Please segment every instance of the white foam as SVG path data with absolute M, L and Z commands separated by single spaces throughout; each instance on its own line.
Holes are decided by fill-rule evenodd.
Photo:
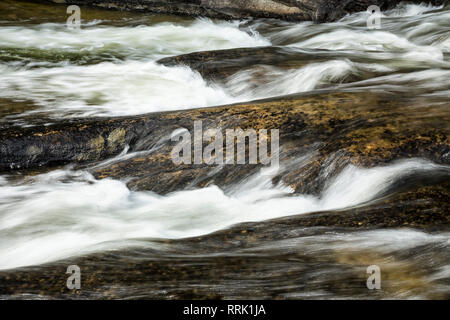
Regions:
M 443 54 L 440 48 L 431 46 L 422 46 L 414 44 L 406 39 L 389 32 L 383 31 L 357 30 L 338 29 L 337 30 L 319 34 L 311 38 L 292 44 L 292 46 L 303 48 L 328 49 L 333 50 L 350 50 L 373 51 L 388 51 L 415 52 L 414 56 L 408 58 L 419 58 L 416 60 L 430 60 L 443 61 Z
M 430 3 L 426 4 L 427 3 L 415 4 L 401 3 L 400 5 L 393 9 L 386 12 L 385 11 L 386 16 L 393 17 L 409 17 L 422 15 L 431 11 L 437 10 L 443 8 L 443 5 L 439 6 L 434 6 Z
M 49 68 L 23 69 L 5 65 L 1 66 L 0 87 L 4 97 L 12 99 L 27 98 L 42 107 L 36 111 L 45 111 L 62 116 L 74 116 L 111 115 L 115 116 L 213 106 L 265 98 L 308 91 L 321 87 L 340 83 L 349 75 L 356 75 L 364 71 L 374 71 L 383 72 L 391 69 L 382 65 L 354 63 L 347 59 L 308 64 L 303 67 L 286 71 L 278 68 L 266 66 L 242 71 L 227 79 L 225 85 L 207 83 L 199 74 L 186 67 L 166 67 L 153 62 L 131 61 L 120 64 L 108 62 L 86 66 L 69 66 Z M 264 74 L 260 76 L 262 69 Z
M 57 50 L 69 52 L 112 52 L 134 59 L 154 60 L 164 56 L 175 55 L 197 51 L 225 49 L 229 48 L 261 46 L 270 45 L 269 41 L 255 33 L 250 34 L 239 29 L 239 22 L 214 22 L 208 19 L 198 19 L 188 24 L 166 22 L 153 25 L 145 25 L 134 27 L 121 27 L 98 25 L 85 28 L 70 30 L 63 24 L 46 24 L 22 26 L 1 26 L 0 39 L 1 47 L 10 48 L 33 48 L 45 50 Z
M 185 190 L 162 196 L 149 192 L 129 190 L 123 182 L 108 179 L 96 180 L 87 173 L 60 170 L 37 176 L 33 183 L 0 186 L 0 269 L 39 264 L 98 250 L 107 250 L 125 246 L 134 238 L 180 238 L 202 235 L 245 221 L 257 221 L 315 211 L 336 209 L 354 206 L 372 199 L 401 177 L 414 171 L 431 171 L 441 167 L 421 160 L 408 160 L 388 166 L 369 169 L 349 167 L 341 173 L 319 197 L 303 195 L 292 195 L 292 189 L 283 185 L 272 186 L 268 175 L 260 174 L 243 181 L 226 192 L 215 186 L 194 190 Z
M 287 71 L 272 67 L 262 67 L 239 72 L 228 79 L 225 88 L 229 92 L 234 96 L 241 100 L 249 100 L 257 98 L 259 99 L 296 93 L 309 91 L 315 89 L 320 86 L 338 82 L 344 79 L 347 75 L 358 72 L 357 68 L 350 60 L 332 60 L 321 63 L 312 63 L 300 68 Z M 264 69 L 264 76 L 259 75 Z M 258 82 L 257 86 L 254 82 Z
M 41 106 L 40 111 L 44 110 L 56 114 L 64 115 L 70 112 L 72 116 L 109 115 L 126 115 L 189 108 L 200 108 L 208 106 L 234 102 L 235 100 L 220 88 L 208 85 L 199 74 L 186 67 L 166 67 L 153 62 L 129 61 L 121 64 L 107 62 L 86 66 L 69 66 L 50 68 L 28 69 L 19 69 L 9 66 L 0 66 L 0 89 L 3 97 L 14 99 L 26 98 Z
M 59 117 L 103 115 L 107 116 L 128 115 L 159 111 L 204 107 L 253 100 L 335 86 L 344 81 L 347 76 L 371 73 L 394 73 L 372 81 L 384 80 L 389 83 L 395 82 L 405 90 L 409 90 L 412 83 L 420 88 L 437 88 L 441 97 L 448 87 L 449 79 L 428 77 L 424 80 L 421 68 L 429 68 L 429 75 L 445 73 L 450 64 L 444 60 L 444 53 L 449 51 L 449 36 L 442 32 L 449 20 L 449 13 L 434 7 L 418 5 L 402 6 L 395 10 L 387 13 L 381 30 L 368 30 L 364 23 L 368 13 L 356 13 L 334 23 L 319 24 L 303 23 L 280 23 L 280 27 L 272 28 L 264 37 L 252 29 L 268 22 L 257 21 L 246 31 L 241 22 L 214 22 L 208 19 L 200 19 L 187 23 L 174 23 L 170 22 L 134 27 L 118 27 L 95 24 L 79 30 L 68 30 L 63 24 L 49 24 L 1 27 L 0 40 L 1 48 L 29 48 L 67 52 L 93 53 L 95 58 L 105 52 L 120 56 L 122 60 L 86 65 L 74 65 L 67 62 L 50 63 L 35 61 L 25 66 L 16 62 L 0 64 L 0 97 L 16 100 L 30 100 L 40 107 L 36 112 L 44 111 Z M 266 66 L 241 71 L 233 76 L 223 85 L 208 83 L 197 73 L 182 67 L 167 68 L 153 63 L 159 57 L 196 51 L 243 47 L 265 46 L 272 43 L 312 49 L 338 50 L 349 58 L 336 58 L 321 62 L 312 62 L 300 68 L 287 70 Z M 352 57 L 373 59 L 366 63 L 352 61 Z M 401 78 L 409 79 L 410 83 L 396 80 Z M 411 72 L 411 68 L 419 68 L 418 72 Z

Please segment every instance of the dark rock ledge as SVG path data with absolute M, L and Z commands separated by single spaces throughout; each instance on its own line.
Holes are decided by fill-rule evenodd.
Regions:
M 400 3 L 400 0 L 360 0 L 352 1 L 348 0 L 344 1 L 340 0 L 48 0 L 55 3 L 83 5 L 101 8 L 150 12 L 164 14 L 172 14 L 192 16 L 202 16 L 225 19 L 233 19 L 253 17 L 258 18 L 275 18 L 287 20 L 324 22 L 329 21 L 334 21 L 342 17 L 346 14 L 359 11 L 365 11 L 371 5 L 377 5 L 382 9 L 388 9 L 393 7 Z M 433 0 L 427 1 L 436 5 L 447 3 L 447 0 Z M 413 0 L 409 2 L 419 3 L 424 2 L 419 0 Z
M 434 105 L 429 101 L 408 98 L 399 94 L 384 94 L 369 91 L 333 92 L 320 91 L 315 93 L 291 96 L 236 105 L 150 114 L 125 117 L 64 120 L 54 124 L 29 127 L 11 127 L 0 129 L 0 171 L 7 172 L 74 163 L 89 170 L 98 178 L 128 178 L 130 188 L 165 193 L 186 188 L 203 187 L 212 183 L 223 186 L 239 181 L 257 171 L 261 165 L 229 165 L 219 168 L 207 165 L 175 165 L 172 161 L 171 154 L 174 144 L 168 138 L 173 131 L 179 128 L 185 128 L 192 131 L 194 120 L 203 120 L 203 130 L 210 128 L 235 129 L 280 129 L 280 161 L 285 170 L 274 178 L 274 182 L 281 180 L 297 192 L 317 194 L 329 178 L 350 163 L 360 166 L 369 167 L 407 158 L 424 158 L 444 165 L 450 163 L 449 120 L 448 105 Z M 128 144 L 129 152 L 146 151 L 112 163 L 100 164 L 102 160 L 109 159 L 123 151 Z

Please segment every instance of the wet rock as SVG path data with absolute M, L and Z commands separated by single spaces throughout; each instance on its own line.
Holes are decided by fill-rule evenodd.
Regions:
M 0 168 L 3 170 L 25 168 L 32 168 L 47 165 L 55 165 L 72 161 L 79 162 L 97 160 L 117 154 L 124 148 L 126 142 L 131 140 L 132 136 L 130 133 L 126 134 L 123 128 L 128 124 L 122 121 L 120 125 L 124 127 L 117 127 L 116 123 L 105 120 L 101 124 L 91 120 L 86 119 L 86 121 L 75 123 L 64 121 L 59 124 L 47 126 L 43 125 L 29 128 L 18 127 L 2 128 L 2 142 L 0 148 L 2 156 L 0 162 Z M 116 135 L 117 129 L 124 133 L 121 139 L 116 139 Z
M 251 82 L 255 84 L 255 88 L 259 85 L 273 81 L 274 71 L 278 71 L 297 70 L 308 65 L 334 60 L 343 60 L 348 59 L 355 63 L 377 63 L 378 61 L 369 57 L 355 57 L 344 51 L 316 50 L 303 49 L 291 47 L 280 47 L 271 46 L 267 47 L 237 48 L 232 49 L 207 51 L 197 52 L 160 59 L 158 63 L 169 67 L 176 66 L 186 66 L 200 73 L 203 78 L 211 82 L 221 83 L 226 86 L 228 81 L 233 81 L 233 76 L 242 74 L 247 82 Z M 346 83 L 359 81 L 389 74 L 389 71 L 372 71 L 366 70 L 366 71 L 348 75 L 344 79 L 340 79 L 340 83 Z
M 398 0 L 360 0 L 356 1 L 320 0 L 239 0 L 241 1 L 222 0 L 119 0 L 49 0 L 55 3 L 73 4 L 91 6 L 110 9 L 127 10 L 131 10 L 164 14 L 174 14 L 192 16 L 205 16 L 214 18 L 233 19 L 253 17 L 260 18 L 275 18 L 288 20 L 325 22 L 326 21 L 334 21 L 342 17 L 346 14 L 359 11 L 365 11 L 371 5 L 377 5 L 383 9 L 391 8 L 402 2 Z M 446 2 L 445 0 L 431 0 L 430 2 L 436 5 Z M 423 1 L 414 0 L 409 2 L 419 3 Z
M 247 48 L 207 51 L 193 53 L 160 59 L 158 63 L 168 66 L 184 65 L 199 72 L 203 78 L 212 81 L 222 81 L 240 71 L 256 66 L 264 65 L 275 67 L 282 69 L 290 69 L 299 68 L 311 62 L 317 62 L 326 61 L 333 53 L 325 51 L 321 54 L 319 54 L 293 48 L 279 47 L 272 47 Z
M 328 179 L 339 173 L 347 164 L 369 167 L 405 158 L 425 158 L 437 163 L 448 164 L 448 154 L 450 150 L 448 121 L 449 117 L 448 106 L 403 96 L 362 91 L 358 92 L 319 92 L 285 97 L 236 105 L 151 114 L 129 117 L 86 119 L 76 119 L 51 125 L 24 128 L 16 127 L 0 129 L 0 169 L 6 171 L 16 168 L 35 168 L 39 166 L 75 163 L 90 171 L 98 178 L 128 179 L 128 187 L 137 190 L 148 190 L 165 193 L 186 188 L 196 188 L 214 184 L 225 187 L 255 173 L 264 166 L 260 163 L 237 165 L 175 164 L 172 160 L 172 151 L 176 143 L 171 141 L 170 137 L 174 130 L 184 128 L 193 133 L 194 121 L 202 120 L 204 132 L 209 128 L 234 129 L 280 129 L 280 155 L 281 171 L 272 179 L 275 183 L 281 180 L 299 193 L 319 194 Z M 126 146 L 130 148 L 126 157 L 110 159 L 124 150 Z
M 148 248 L 130 248 L 92 254 L 39 266 L 0 271 L 0 297 L 17 298 L 111 299 L 132 298 L 136 299 L 149 298 L 169 299 L 246 298 L 299 298 L 312 292 L 321 292 L 320 297 L 325 298 L 347 297 L 364 298 L 426 297 L 432 299 L 448 299 L 448 292 L 440 290 L 446 279 L 429 280 L 430 274 L 439 272 L 439 268 L 448 264 L 448 257 L 440 246 L 426 243 L 406 250 L 394 250 L 387 254 L 364 246 L 346 250 L 332 245 L 317 244 L 311 239 L 321 239 L 342 233 L 350 240 L 355 232 L 384 228 L 413 228 L 434 231 L 448 231 L 450 226 L 449 203 L 450 185 L 448 181 L 423 182 L 421 186 L 410 185 L 406 190 L 358 208 L 350 208 L 339 211 L 313 213 L 260 222 L 239 224 L 227 229 L 203 236 L 179 240 L 152 240 Z M 373 293 L 366 289 L 366 267 L 373 264 L 381 266 L 383 274 L 383 289 Z M 82 269 L 81 290 L 70 290 L 66 288 L 67 266 L 76 264 Z M 297 240 L 304 245 L 295 245 Z

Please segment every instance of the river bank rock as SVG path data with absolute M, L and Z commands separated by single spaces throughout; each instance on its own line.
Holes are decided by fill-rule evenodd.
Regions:
M 164 14 L 172 14 L 192 16 L 203 16 L 224 19 L 239 19 L 252 17 L 259 18 L 275 18 L 287 20 L 324 22 L 327 21 L 334 21 L 342 17 L 346 14 L 359 11 L 366 11 L 370 5 L 377 5 L 382 9 L 389 9 L 402 2 L 398 0 L 360 0 L 356 1 L 320 0 L 239 0 L 241 1 L 223 0 L 50 0 L 50 2 L 91 6 L 109 9 L 127 10 L 131 10 Z M 446 0 L 431 0 L 430 2 L 436 5 L 446 2 Z M 409 2 L 419 3 L 423 1 L 414 0 Z

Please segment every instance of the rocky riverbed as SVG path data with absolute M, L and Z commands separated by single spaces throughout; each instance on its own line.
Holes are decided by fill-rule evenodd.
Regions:
M 174 299 L 239 298 L 281 299 L 340 298 L 374 299 L 387 298 L 449 299 L 449 280 L 450 84 L 449 7 L 442 3 L 397 5 L 397 1 L 377 1 L 384 13 L 381 30 L 367 30 L 365 1 L 246 1 L 238 2 L 189 1 L 65 1 L 55 4 L 8 0 L 0 3 L 0 282 L 0 298 L 129 299 L 152 298 Z M 274 171 L 262 162 L 239 164 L 173 163 L 174 132 L 194 132 L 195 123 L 201 122 L 204 130 L 255 130 L 270 146 L 274 136 L 261 136 L 261 130 L 279 130 L 279 167 Z M 82 29 L 69 31 L 65 24 L 67 4 L 81 4 Z M 67 269 L 71 264 L 81 267 L 83 285 L 77 291 L 66 288 Z M 382 290 L 368 290 L 366 269 L 373 264 L 381 267 Z M 225 141 L 216 148 L 213 159 L 227 152 Z M 203 150 L 211 141 L 200 141 Z M 250 141 L 244 151 L 250 157 Z

